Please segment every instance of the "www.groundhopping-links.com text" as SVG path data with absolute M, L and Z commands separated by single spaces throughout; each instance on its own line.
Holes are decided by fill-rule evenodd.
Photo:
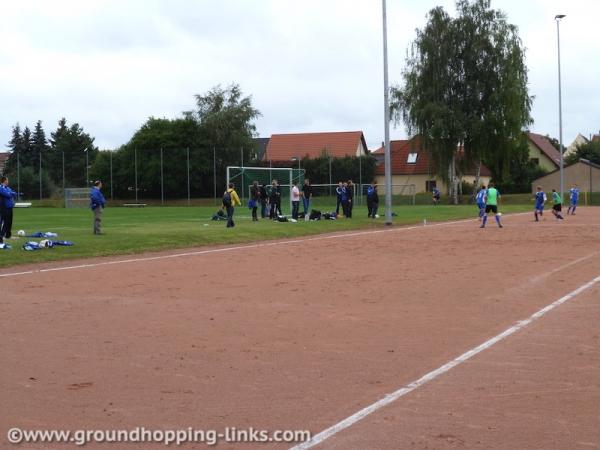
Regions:
M 215 446 L 221 442 L 230 443 L 295 443 L 310 440 L 312 432 L 305 430 L 277 430 L 271 431 L 251 428 L 243 429 L 228 427 L 222 430 L 201 430 L 190 427 L 183 429 L 157 430 L 146 429 L 145 427 L 137 427 L 127 430 L 52 430 L 12 428 L 7 432 L 7 439 L 11 444 L 32 443 L 69 443 L 79 446 L 83 446 L 89 443 L 157 443 L 167 445 L 182 445 L 188 443 L 202 443 L 208 446 Z

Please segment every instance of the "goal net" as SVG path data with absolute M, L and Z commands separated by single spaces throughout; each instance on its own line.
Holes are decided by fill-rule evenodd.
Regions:
M 297 183 L 300 191 L 304 182 L 305 169 L 258 167 L 227 166 L 227 184 L 234 183 L 238 194 L 243 205 L 245 205 L 249 199 L 250 188 L 255 180 L 260 185 L 264 185 L 269 195 L 273 180 L 277 180 L 281 190 L 281 204 L 284 209 L 287 204 L 291 213 L 291 190 L 294 183 Z
M 89 207 L 90 203 L 90 188 L 66 188 L 64 192 L 65 208 L 85 208 Z

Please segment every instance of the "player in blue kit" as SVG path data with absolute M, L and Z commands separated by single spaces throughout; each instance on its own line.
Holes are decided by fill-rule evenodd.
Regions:
M 476 196 L 476 200 L 477 206 L 479 210 L 479 220 L 481 221 L 483 217 L 485 214 L 486 200 L 487 190 L 485 185 L 482 185 Z
M 534 211 L 535 221 L 538 222 L 540 217 L 543 215 L 544 204 L 547 200 L 547 197 L 540 186 L 537 186 L 537 191 L 534 198 L 535 202 L 535 207 Z
M 578 203 L 579 194 L 579 190 L 577 186 L 577 184 L 573 184 L 571 189 L 570 190 L 570 205 L 567 212 L 567 215 L 572 214 L 570 215 L 575 215 L 575 211 Z

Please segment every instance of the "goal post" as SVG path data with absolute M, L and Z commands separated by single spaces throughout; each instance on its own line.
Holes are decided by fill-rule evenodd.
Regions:
M 90 188 L 66 188 L 64 191 L 65 208 L 85 208 L 89 207 L 90 203 Z
M 258 167 L 228 166 L 226 179 L 227 185 L 234 182 L 236 190 L 243 205 L 249 198 L 250 188 L 255 180 L 260 185 L 264 185 L 267 189 L 268 194 L 273 180 L 277 180 L 280 186 L 282 199 L 281 200 L 282 205 L 289 204 L 290 212 L 292 207 L 291 200 L 291 190 L 294 183 L 298 183 L 299 190 L 304 182 L 305 169 L 300 169 L 273 167 Z

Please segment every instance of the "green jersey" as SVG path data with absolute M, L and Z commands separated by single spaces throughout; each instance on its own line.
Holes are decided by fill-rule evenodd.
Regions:
M 552 192 L 553 202 L 555 205 L 562 204 L 562 200 L 560 194 L 557 192 Z
M 492 187 L 487 189 L 487 193 L 486 204 L 487 205 L 497 206 L 497 202 L 500 195 L 497 189 Z

